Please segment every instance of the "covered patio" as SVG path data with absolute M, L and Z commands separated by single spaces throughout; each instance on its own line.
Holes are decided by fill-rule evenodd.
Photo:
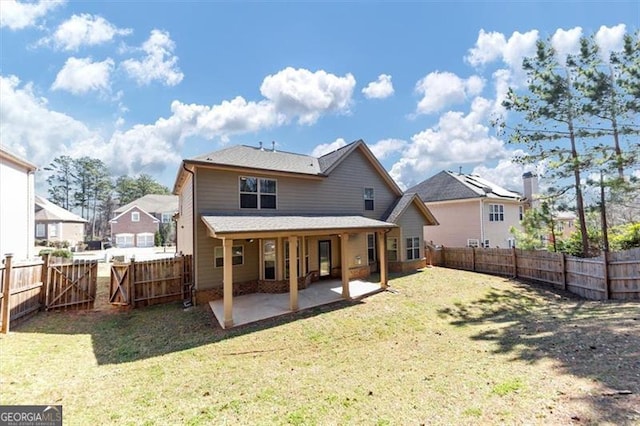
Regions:
M 235 297 L 233 307 L 233 326 L 239 326 L 263 320 L 314 307 L 345 300 L 342 295 L 343 284 L 341 280 L 324 280 L 313 283 L 307 288 L 298 291 L 298 310 L 292 310 L 290 306 L 289 293 L 274 294 L 270 293 L 255 293 Z M 350 299 L 360 299 L 385 290 L 377 283 L 361 280 L 353 280 L 349 282 Z M 208 302 L 217 320 L 223 328 L 225 328 L 224 313 L 224 301 L 220 299 Z

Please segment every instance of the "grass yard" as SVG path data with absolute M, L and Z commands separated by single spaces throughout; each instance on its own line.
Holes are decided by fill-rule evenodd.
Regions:
M 291 424 L 295 425 L 358 424 L 375 425 L 416 424 L 610 424 L 623 425 L 640 424 L 640 303 L 588 302 L 569 295 L 492 276 L 432 267 L 420 273 L 395 278 L 390 283 L 397 293 L 383 292 L 358 302 L 343 302 L 224 332 L 206 305 L 184 311 L 180 303 L 119 312 L 100 304 L 95 311 L 84 313 L 41 313 L 0 339 L 0 404 L 62 404 L 65 424 L 191 424 Z

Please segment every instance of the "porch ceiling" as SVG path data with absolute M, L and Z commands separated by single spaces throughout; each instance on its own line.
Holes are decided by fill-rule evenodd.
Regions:
M 202 220 L 207 227 L 210 235 L 217 238 L 244 238 L 265 235 L 291 234 L 304 235 L 349 232 L 358 232 L 384 230 L 397 227 L 396 224 L 355 215 L 348 216 L 330 215 L 259 215 L 202 215 Z

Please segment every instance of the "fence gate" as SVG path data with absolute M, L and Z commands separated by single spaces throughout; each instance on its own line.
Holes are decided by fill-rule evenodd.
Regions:
M 96 296 L 97 284 L 97 261 L 77 261 L 73 263 L 57 264 L 53 263 L 49 265 L 45 306 L 47 310 L 54 309 L 93 309 Z
M 111 267 L 110 280 L 110 294 L 109 303 L 116 305 L 127 305 L 131 302 L 130 297 L 131 281 L 129 264 L 118 264 L 114 263 Z

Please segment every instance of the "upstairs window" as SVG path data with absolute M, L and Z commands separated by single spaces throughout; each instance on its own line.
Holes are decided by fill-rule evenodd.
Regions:
M 247 209 L 276 209 L 277 203 L 277 181 L 273 179 L 258 178 L 252 177 L 240 177 L 240 186 L 239 190 L 240 194 L 240 208 Z
M 162 213 L 161 217 L 162 223 L 170 223 L 172 219 L 173 216 L 172 213 Z
M 140 220 L 140 213 L 136 211 L 131 213 L 131 221 L 134 222 L 139 222 Z
M 490 204 L 489 207 L 489 221 L 492 222 L 504 221 L 504 205 L 498 204 Z
M 374 189 L 372 188 L 364 188 L 364 204 L 365 210 L 369 210 L 370 211 L 374 210 Z
M 521 222 L 524 218 L 524 210 L 523 206 L 519 206 L 519 219 Z

